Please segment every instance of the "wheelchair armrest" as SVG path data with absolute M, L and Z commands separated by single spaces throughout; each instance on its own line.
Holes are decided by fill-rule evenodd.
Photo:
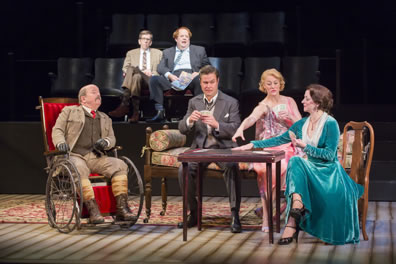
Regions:
M 68 154 L 68 152 L 64 152 L 57 150 L 50 150 L 52 151 L 48 151 L 44 152 L 44 156 L 55 156 Z M 115 156 L 117 156 L 117 152 L 118 150 L 122 150 L 122 147 L 120 146 L 116 146 L 110 149 L 105 151 L 106 153 L 106 154 L 110 152 L 116 153 L 115 154 Z
M 107 152 L 116 152 L 114 151 L 122 150 L 122 146 L 114 146 L 114 147 L 108 150 L 105 151 Z
M 118 151 L 123 149 L 122 148 L 121 146 L 114 146 L 114 147 L 110 149 L 105 151 L 106 156 L 108 153 L 112 152 L 115 158 L 116 157 L 117 159 L 118 155 Z
M 44 152 L 44 156 L 48 157 L 55 156 L 63 155 L 68 154 L 68 152 L 64 152 L 57 150 L 50 150 L 52 151 L 48 151 Z

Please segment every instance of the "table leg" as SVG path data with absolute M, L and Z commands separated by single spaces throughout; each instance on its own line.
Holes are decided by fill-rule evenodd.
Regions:
M 187 241 L 187 208 L 188 200 L 187 202 L 188 184 L 188 175 L 189 173 L 188 168 L 188 164 L 187 162 L 183 162 L 182 164 L 183 168 L 183 189 L 184 187 L 183 196 L 183 241 Z
M 268 162 L 269 163 L 266 163 L 267 186 L 267 202 L 268 216 L 269 236 L 269 243 L 273 244 L 274 239 L 273 234 L 273 215 L 272 196 L 272 163 Z
M 203 169 L 201 163 L 198 163 L 197 179 L 198 189 L 197 187 L 198 193 L 198 215 L 197 227 L 199 231 L 201 231 L 202 223 L 202 189 L 203 180 L 202 173 Z
M 279 233 L 280 233 L 280 199 L 281 179 L 280 181 L 281 175 L 281 161 L 277 161 L 279 162 L 276 162 L 276 232 Z

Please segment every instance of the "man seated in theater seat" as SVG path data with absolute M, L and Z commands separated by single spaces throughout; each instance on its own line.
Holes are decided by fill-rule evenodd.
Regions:
M 143 88 L 148 90 L 149 80 L 152 76 L 158 75 L 157 67 L 162 57 L 162 51 L 149 47 L 152 45 L 153 35 L 149 30 L 144 30 L 140 32 L 138 42 L 141 48 L 134 49 L 127 52 L 122 69 L 125 78 L 122 85 L 124 92 L 121 103 L 117 108 L 108 114 L 112 117 L 122 117 L 129 113 L 130 107 L 130 102 L 132 99 L 133 112 L 132 116 L 127 120 L 131 123 L 137 122 L 139 119 L 139 110 L 141 91 Z
M 90 215 L 90 222 L 94 224 L 99 224 L 104 222 L 95 199 L 94 192 L 89 177 L 90 173 L 97 173 L 111 179 L 112 187 L 112 191 L 116 200 L 116 216 L 117 220 L 126 221 L 133 220 L 133 216 L 127 204 L 128 198 L 127 194 L 128 188 L 128 182 L 127 175 L 128 167 L 122 160 L 112 157 L 107 156 L 104 152 L 115 146 L 116 141 L 112 126 L 112 120 L 104 113 L 97 110 L 101 104 L 101 97 L 99 89 L 96 85 L 91 84 L 81 88 L 78 95 L 80 105 L 68 106 L 64 107 L 57 120 L 52 132 L 53 143 L 59 151 L 69 152 L 70 161 L 74 164 L 80 176 L 82 188 L 82 195 L 84 203 L 88 210 Z
M 164 97 L 163 92 L 172 88 L 171 82 L 178 80 L 180 75 L 183 71 L 192 74 L 192 80 L 186 89 L 190 89 L 195 95 L 202 93 L 200 86 L 198 75 L 199 70 L 204 66 L 210 64 L 204 47 L 194 45 L 190 45 L 190 39 L 192 35 L 191 31 L 186 27 L 180 27 L 173 33 L 173 37 L 176 43 L 176 46 L 163 50 L 163 56 L 158 66 L 158 72 L 161 76 L 153 76 L 150 80 L 150 99 L 155 101 L 155 108 L 157 111 L 156 117 L 145 121 L 150 122 L 161 122 L 165 121 L 165 114 L 163 105 Z
M 240 118 L 238 101 L 218 90 L 219 78 L 219 71 L 214 67 L 209 65 L 203 67 L 200 71 L 199 76 L 203 94 L 198 95 L 190 99 L 187 112 L 183 119 L 179 123 L 179 129 L 182 134 L 194 133 L 194 139 L 190 149 L 202 148 L 207 149 L 222 149 L 231 148 L 237 145 L 231 139 L 241 122 Z M 239 213 L 241 198 L 241 182 L 237 163 L 232 163 L 218 162 L 219 167 L 225 171 L 223 175 L 228 193 L 231 211 L 231 233 L 239 233 L 242 229 L 239 218 Z M 187 221 L 188 228 L 197 225 L 197 201 L 195 197 L 196 191 L 196 185 L 195 181 L 198 163 L 189 161 L 188 166 L 189 171 L 188 186 L 188 204 L 190 211 Z M 182 165 L 179 169 L 179 181 L 183 193 L 183 176 Z M 203 167 L 207 167 L 210 163 L 202 163 Z M 182 228 L 184 223 L 179 223 L 178 227 Z

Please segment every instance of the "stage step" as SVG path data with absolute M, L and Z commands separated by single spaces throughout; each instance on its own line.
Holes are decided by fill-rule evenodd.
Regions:
M 380 160 L 374 160 L 371 167 L 370 176 L 369 199 L 377 201 L 396 201 L 396 160 L 386 160 L 388 161 Z
M 373 160 L 384 161 L 395 161 L 396 159 L 396 141 L 392 141 L 385 140 L 381 141 L 375 141 Z

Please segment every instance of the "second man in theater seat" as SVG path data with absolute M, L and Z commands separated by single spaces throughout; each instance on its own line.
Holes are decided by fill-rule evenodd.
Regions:
M 147 122 L 160 122 L 165 121 L 165 113 L 163 105 L 164 99 L 163 92 L 172 88 L 172 82 L 178 79 L 182 71 L 192 74 L 193 79 L 186 89 L 190 89 L 195 95 L 202 93 L 199 81 L 198 73 L 201 68 L 206 65 L 210 65 L 210 63 L 204 47 L 194 45 L 190 45 L 190 39 L 192 35 L 191 31 L 186 27 L 180 27 L 173 33 L 173 37 L 177 45 L 175 46 L 164 50 L 162 59 L 158 66 L 158 72 L 161 76 L 153 76 L 150 80 L 150 99 L 155 100 L 155 108 L 157 112 L 156 116 L 151 119 L 147 120 Z
M 139 98 L 141 95 L 141 90 L 148 89 L 149 79 L 153 76 L 158 75 L 157 67 L 162 57 L 162 51 L 149 47 L 152 45 L 153 35 L 149 30 L 144 30 L 140 32 L 138 42 L 141 48 L 134 49 L 127 52 L 123 67 L 123 71 L 125 79 L 122 85 L 124 92 L 121 103 L 117 108 L 108 114 L 112 117 L 122 117 L 129 113 L 130 107 L 130 102 L 132 99 L 133 111 L 133 115 L 129 118 L 128 122 L 137 122 L 139 118 L 139 106 L 140 102 Z

